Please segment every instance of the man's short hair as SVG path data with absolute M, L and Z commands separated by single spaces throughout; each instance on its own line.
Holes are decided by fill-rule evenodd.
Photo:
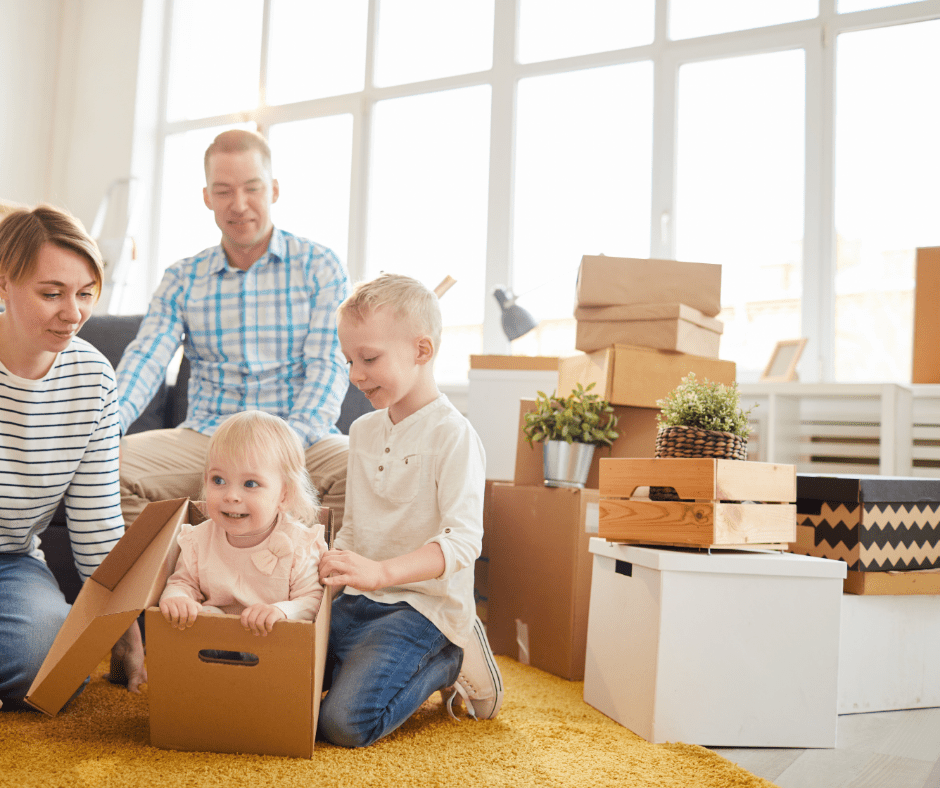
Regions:
M 430 336 L 436 354 L 440 345 L 442 330 L 442 320 L 438 296 L 416 279 L 399 274 L 383 273 L 374 279 L 356 284 L 351 294 L 338 308 L 339 316 L 351 316 L 360 321 L 367 315 L 384 306 L 392 308 L 398 317 L 409 321 L 417 334 Z
M 77 254 L 87 261 L 91 269 L 97 292 L 100 296 L 104 277 L 104 264 L 97 244 L 87 233 L 79 220 L 65 211 L 50 205 L 42 204 L 31 210 L 27 209 L 14 210 L 0 221 L 0 275 L 5 275 L 12 283 L 19 283 L 32 274 L 35 269 L 41 247 L 49 243 Z
M 204 161 L 205 174 L 208 181 L 210 157 L 218 153 L 235 153 L 256 150 L 260 152 L 263 165 L 269 176 L 272 172 L 271 150 L 265 138 L 259 132 L 241 129 L 231 129 L 223 132 L 216 136 L 205 152 Z

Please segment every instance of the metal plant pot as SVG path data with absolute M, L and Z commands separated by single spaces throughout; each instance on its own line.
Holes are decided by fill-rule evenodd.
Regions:
M 570 444 L 565 441 L 544 441 L 543 446 L 543 470 L 545 486 L 553 487 L 584 488 L 589 474 L 595 448 L 593 444 L 579 443 L 575 442 Z

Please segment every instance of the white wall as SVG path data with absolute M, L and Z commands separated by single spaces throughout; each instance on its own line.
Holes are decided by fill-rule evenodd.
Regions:
M 29 204 L 46 200 L 69 209 L 89 227 L 109 182 L 131 174 L 142 12 L 145 0 L 0 0 L 0 119 L 0 197 Z
M 51 179 L 51 155 L 60 23 L 62 10 L 61 0 L 0 0 L 0 137 L 0 198 L 30 204 L 48 198 Z

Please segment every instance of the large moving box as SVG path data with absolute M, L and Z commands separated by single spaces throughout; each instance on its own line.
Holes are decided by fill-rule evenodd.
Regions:
M 591 583 L 591 557 L 587 549 L 590 536 L 597 529 L 597 491 L 513 485 L 497 483 L 493 487 L 492 513 L 487 534 L 489 550 L 489 588 L 487 634 L 493 653 L 502 654 L 569 680 L 581 680 L 584 675 L 588 609 Z
M 589 548 L 594 557 L 584 683 L 584 701 L 652 743 L 681 741 L 702 746 L 832 748 L 836 743 L 840 611 L 845 563 L 783 553 L 708 553 L 614 544 L 592 537 Z

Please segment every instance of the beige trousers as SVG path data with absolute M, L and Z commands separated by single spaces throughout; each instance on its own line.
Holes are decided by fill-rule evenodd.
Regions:
M 174 428 L 137 433 L 123 438 L 121 444 L 120 478 L 122 499 L 122 510 L 126 527 L 133 523 L 149 502 L 187 497 L 201 501 L 209 437 L 190 429 Z M 323 504 L 333 511 L 334 534 L 340 530 L 344 511 L 348 447 L 348 437 L 343 435 L 328 435 L 306 450 L 306 465 Z

